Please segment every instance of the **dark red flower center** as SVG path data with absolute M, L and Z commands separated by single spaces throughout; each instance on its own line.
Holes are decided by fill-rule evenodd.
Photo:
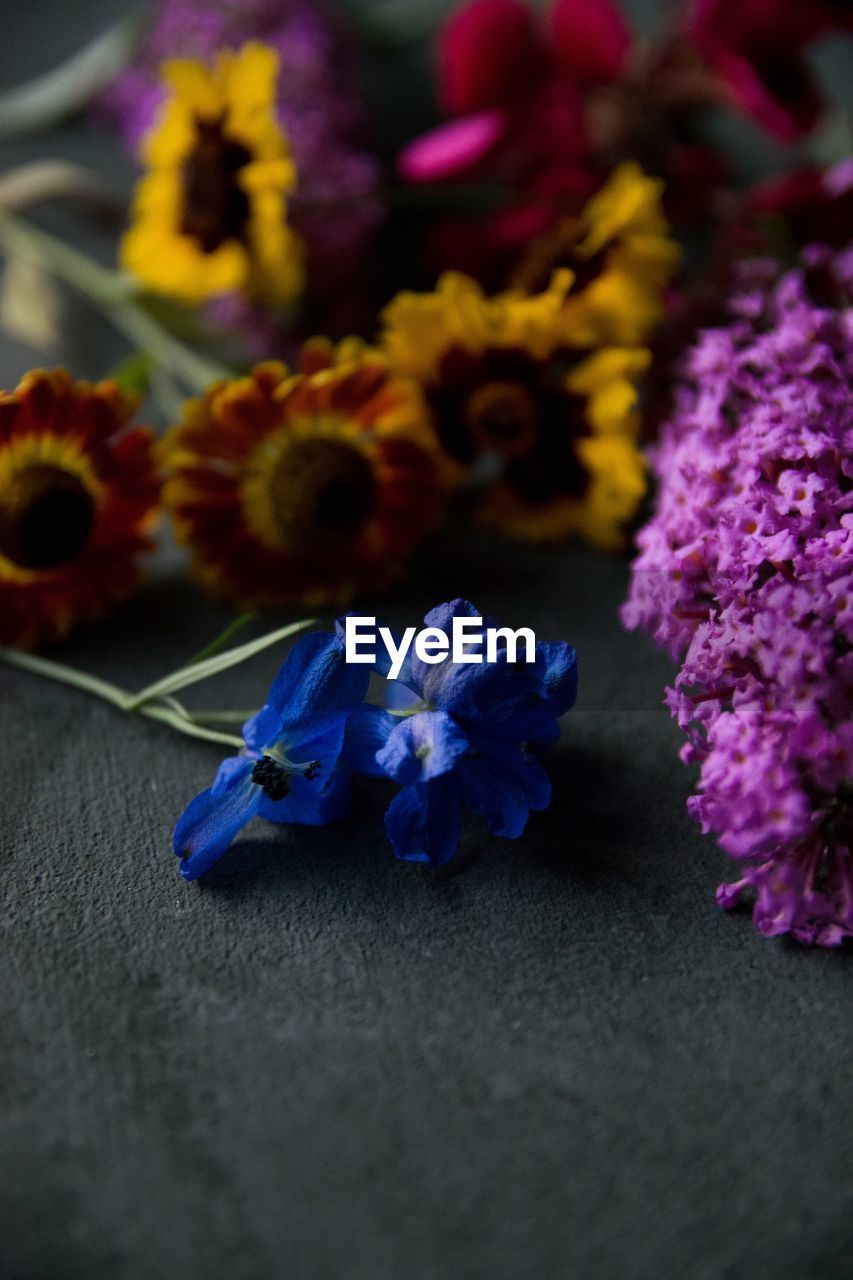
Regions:
M 296 546 L 337 544 L 357 534 L 372 514 L 376 498 L 376 482 L 370 462 L 359 449 L 341 440 L 321 437 L 316 439 L 297 440 L 287 446 L 274 468 L 270 482 L 270 496 L 279 533 L 287 544 Z
M 565 379 L 578 354 L 537 359 L 521 348 L 491 348 L 478 355 L 454 346 L 443 356 L 437 381 L 428 389 L 428 398 L 434 411 L 439 437 L 448 454 L 468 465 L 486 453 L 499 454 L 504 460 L 504 479 L 526 500 L 537 502 L 559 497 L 583 497 L 590 477 L 577 455 L 577 438 L 589 434 L 585 400 L 565 390 Z
M 250 211 L 248 196 L 239 184 L 238 174 L 253 159 L 248 148 L 224 135 L 224 118 L 214 121 L 196 121 L 197 142 L 183 163 L 181 176 L 183 201 L 181 233 L 194 239 L 205 253 L 212 253 L 229 240 L 245 240 Z
M 95 501 L 81 479 L 59 467 L 51 465 L 32 465 L 17 475 L 12 484 L 9 496 L 0 506 L 0 553 L 20 568 L 30 570 L 47 570 L 61 567 L 77 557 L 86 545 L 95 523 Z
M 539 408 L 529 388 L 517 382 L 497 381 L 486 383 L 474 389 L 465 403 L 464 412 L 466 429 L 483 450 L 495 452 L 507 458 L 522 454 L 534 444 L 539 418 Z

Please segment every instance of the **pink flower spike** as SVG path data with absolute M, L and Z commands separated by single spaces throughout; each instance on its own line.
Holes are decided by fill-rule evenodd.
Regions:
M 556 0 L 551 15 L 552 40 L 556 60 L 561 69 L 583 85 L 605 84 L 616 80 L 622 72 L 631 46 L 631 35 L 618 9 L 607 0 Z
M 441 126 L 417 138 L 403 149 L 397 159 L 397 169 L 402 179 L 414 183 L 425 183 L 455 179 L 476 168 L 489 154 L 506 132 L 508 121 L 503 111 L 494 110 L 481 112 Z

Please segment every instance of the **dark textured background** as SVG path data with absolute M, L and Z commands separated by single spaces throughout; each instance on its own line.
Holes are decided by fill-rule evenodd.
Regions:
M 725 862 L 684 814 L 691 778 L 677 762 L 678 736 L 660 702 L 669 662 L 616 623 L 626 569 L 587 552 L 532 553 L 477 539 L 461 550 L 447 537 L 383 614 L 405 624 L 442 598 L 468 592 L 483 610 L 579 647 L 583 691 L 552 764 L 556 800 L 517 843 L 489 839 L 476 822 L 467 827 L 458 859 L 441 873 L 394 862 L 381 829 L 382 786 L 366 786 L 349 823 L 319 832 L 255 827 L 202 886 L 182 882 L 168 842 L 181 806 L 212 777 L 218 750 L 0 666 L 0 843 L 4 922 L 0 1273 L 9 1280 L 267 1280 L 564 1280 L 847 1280 L 853 1271 L 851 958 L 762 941 L 744 916 L 722 916 L 712 897 Z M 194 652 L 228 617 L 187 590 L 174 557 L 164 557 L 149 587 L 109 624 L 62 647 L 61 658 L 137 688 Z M 9 9 L 2 59 L 7 81 L 49 65 L 44 47 L 73 46 L 75 31 L 45 21 L 60 8 L 42 3 Z M 113 173 L 113 153 L 84 128 L 2 150 L 2 164 L 49 149 L 92 158 Z M 253 704 L 276 666 L 272 656 L 198 694 L 207 703 Z M 100 375 L 115 355 L 105 335 L 87 322 L 75 327 L 74 370 Z M 9 341 L 0 346 L 0 382 L 10 385 L 34 357 Z M 79 34 L 92 33 L 113 5 L 79 5 Z

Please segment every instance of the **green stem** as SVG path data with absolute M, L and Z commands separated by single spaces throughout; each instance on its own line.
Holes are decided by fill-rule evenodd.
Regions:
M 212 382 L 231 376 L 231 371 L 188 348 L 150 316 L 139 303 L 136 285 L 130 277 L 106 268 L 73 247 L 5 211 L 0 211 L 0 246 L 8 252 L 44 269 L 71 286 L 97 306 L 112 324 L 133 346 L 141 349 L 156 363 L 181 380 L 191 391 L 204 391 Z
M 237 724 L 242 725 L 257 714 L 258 708 L 250 710 L 216 710 L 198 709 L 190 710 L 175 697 L 167 697 L 162 700 L 164 704 L 170 706 L 182 717 L 196 724 L 203 725 L 218 725 Z
M 188 736 L 229 746 L 239 750 L 245 746 L 242 738 L 205 727 L 174 707 L 149 703 L 137 706 L 134 695 L 113 684 L 63 664 L 31 654 L 9 649 L 0 649 L 0 661 L 17 668 L 73 687 L 104 700 L 124 713 L 134 713 L 165 724 Z
M 190 686 L 219 674 L 278 644 L 313 625 L 317 619 L 306 619 L 286 626 L 247 643 L 214 655 L 203 660 L 198 660 L 160 679 L 133 696 L 126 709 L 134 710 L 150 702 L 162 702 L 168 697 Z
M 65 665 L 33 654 L 11 649 L 0 649 L 0 660 L 9 665 L 79 689 L 108 702 L 121 710 L 125 710 L 132 696 L 126 691 L 110 683 Z
M 221 633 L 185 664 L 188 667 L 203 662 L 224 650 L 235 635 L 256 619 L 258 615 L 254 612 L 245 612 L 234 619 L 224 628 Z
M 203 724 L 244 724 L 258 713 L 258 707 L 251 710 L 204 710 L 187 712 L 188 716 L 196 723 Z
M 167 696 L 162 699 L 162 703 L 171 708 L 181 717 L 193 723 L 204 726 L 209 725 L 243 724 L 257 714 L 258 708 L 250 710 L 190 710 L 174 696 Z
M 173 695 L 183 689 L 227 670 L 306 629 L 316 620 L 309 619 L 290 624 L 257 639 L 231 649 L 223 649 L 229 638 L 254 616 L 245 614 L 233 623 L 190 663 L 137 693 L 132 693 L 111 683 L 61 663 L 22 651 L 0 648 L 0 662 L 76 688 L 106 701 L 124 713 L 141 715 L 165 724 L 188 736 L 222 744 L 241 750 L 245 745 L 242 738 L 207 726 L 211 724 L 242 723 L 254 714 L 233 711 L 191 712 Z
M 3 210 L 0 214 L 0 242 L 7 251 L 46 269 L 100 305 L 114 305 L 119 299 L 133 296 L 136 288 L 130 278 L 104 267 L 75 248 Z
M 241 737 L 206 728 L 192 720 L 185 719 L 176 711 L 168 707 L 148 704 L 137 709 L 137 713 L 147 718 L 167 724 L 186 735 L 199 739 L 226 745 L 242 750 L 246 745 Z
M 134 345 L 145 351 L 155 362 L 160 364 L 181 380 L 192 390 L 203 393 L 212 383 L 233 376 L 233 372 L 224 366 L 208 360 L 183 344 L 159 324 L 135 302 L 124 302 L 104 307 L 105 313 L 115 327 Z
M 154 366 L 151 371 L 150 380 L 150 387 L 153 395 L 160 407 L 162 414 L 168 423 L 179 422 L 185 399 L 176 380 L 161 366 Z
M 144 11 L 140 10 L 123 18 L 61 64 L 37 78 L 10 90 L 0 96 L 0 139 L 17 138 L 52 127 L 73 113 L 81 110 L 113 82 L 131 58 L 143 34 L 145 20 Z

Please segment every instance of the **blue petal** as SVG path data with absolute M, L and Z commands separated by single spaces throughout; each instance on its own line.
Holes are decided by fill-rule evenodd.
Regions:
M 414 654 L 414 645 L 410 651 L 411 661 L 412 684 L 427 702 L 434 706 L 447 708 L 452 707 L 456 699 L 455 689 L 460 685 L 466 688 L 473 675 L 484 670 L 483 664 L 455 664 L 448 658 L 437 664 L 426 664 Z M 454 617 L 481 617 L 474 604 L 460 598 L 438 606 L 427 613 L 424 618 L 425 626 L 437 628 L 445 633 L 452 646 L 453 622 Z M 468 651 L 473 653 L 478 651 L 471 644 Z
M 385 745 L 377 756 L 377 761 L 388 776 L 403 784 L 426 782 L 452 770 L 469 748 L 469 740 L 457 723 L 445 712 L 426 711 L 405 719 L 393 729 Z
M 432 706 L 453 712 L 459 718 L 466 717 L 475 719 L 503 699 L 514 697 L 520 704 L 547 697 L 545 682 L 547 671 L 546 657 L 537 652 L 535 661 L 529 664 L 522 660 L 511 664 L 507 662 L 504 645 L 499 648 L 497 662 L 485 662 L 485 642 L 477 646 L 469 641 L 468 652 L 483 657 L 483 662 L 455 663 L 448 658 L 440 664 L 426 664 L 415 656 L 412 662 L 413 674 L 425 700 Z M 431 611 L 424 620 L 429 624 L 440 627 L 452 642 L 453 620 L 457 617 L 480 617 L 474 606 L 463 600 L 456 600 Z M 483 617 L 483 630 L 499 625 L 493 618 Z
M 346 722 L 342 716 L 315 735 L 304 739 L 289 748 L 287 754 L 289 760 L 296 764 L 303 764 L 313 761 L 319 761 L 323 774 L 330 775 L 337 764 L 342 751 Z
M 338 717 L 343 717 L 363 700 L 369 681 L 369 671 L 365 666 L 346 663 L 343 644 L 337 636 L 325 633 L 316 633 L 300 638 L 288 655 L 273 685 L 266 704 L 281 715 L 281 735 L 291 743 L 297 742 L 306 734 L 314 735 L 330 725 Z
M 279 741 L 282 737 L 282 718 L 280 713 L 267 704 L 254 716 L 244 724 L 242 731 L 243 738 L 249 748 L 261 754 L 269 747 Z
M 385 745 L 392 730 L 400 724 L 399 720 L 380 707 L 364 704 L 353 712 L 347 720 L 343 751 L 343 757 L 347 765 L 354 771 L 371 776 L 386 776 L 385 771 L 377 761 L 377 754 Z
M 303 775 L 293 775 L 290 790 L 285 798 L 279 801 L 273 801 L 263 794 L 258 816 L 278 824 L 324 825 L 345 818 L 350 810 L 351 796 L 348 773 L 344 770 L 335 770 L 324 779 L 321 774 L 309 782 Z
M 393 800 L 385 815 L 385 827 L 397 857 L 404 860 L 427 862 L 437 866 L 446 863 L 454 854 L 458 845 L 460 822 L 460 807 L 457 787 L 453 775 L 445 775 L 429 782 L 404 787 Z
M 555 717 L 543 731 L 530 734 L 523 741 L 527 748 L 539 751 L 557 744 L 561 737 L 561 724 Z
M 428 612 L 424 617 L 425 626 L 438 628 L 450 635 L 452 632 L 452 622 L 455 617 L 482 617 L 481 612 L 470 602 L 460 597 L 448 602 L 437 606 Z
M 574 649 L 564 642 L 539 642 L 536 646 L 536 658 L 534 663 L 518 662 L 509 665 L 502 651 L 496 663 L 455 664 L 448 660 L 440 664 L 425 664 L 415 657 L 412 664 L 414 678 L 424 697 L 432 706 L 452 711 L 457 720 L 476 722 L 507 741 L 553 740 L 556 735 L 554 721 L 574 704 L 577 692 L 577 658 Z M 470 601 L 458 599 L 431 610 L 425 617 L 426 624 L 440 628 L 451 638 L 455 617 L 483 617 L 484 630 L 498 625 L 493 617 L 481 615 Z
M 207 871 L 223 856 L 240 830 L 258 813 L 262 791 L 250 781 L 255 759 L 243 757 L 234 757 L 223 761 L 212 788 L 195 797 L 178 821 L 173 838 L 174 853 L 181 859 L 181 874 L 188 880 L 195 880 Z
M 572 707 L 576 700 L 578 688 L 578 663 L 575 648 L 563 641 L 537 643 L 537 656 L 541 655 L 545 662 L 545 686 L 556 715 L 562 715 Z
M 478 673 L 467 679 L 453 678 L 443 692 L 453 694 L 453 712 L 456 718 L 506 742 L 551 742 L 559 737 L 558 717 L 573 705 L 577 692 L 577 658 L 574 649 L 564 642 L 536 644 L 536 662 L 509 664 L 504 657 L 497 662 L 469 669 Z
M 392 663 L 392 659 L 387 647 L 378 633 L 377 627 L 376 640 L 376 660 L 374 664 L 366 668 L 384 677 L 388 677 Z M 411 667 L 412 647 L 410 646 L 404 658 L 398 675 L 393 682 L 413 689 Z M 351 616 L 361 616 L 348 613 L 339 617 L 336 621 L 336 635 L 341 643 L 345 645 L 345 618 Z M 390 628 L 395 647 L 398 651 L 402 640 L 402 633 Z
M 423 706 L 423 701 L 418 693 L 404 683 L 402 679 L 384 679 L 382 690 L 382 705 L 389 710 L 404 710 L 408 711 L 415 707 Z M 410 655 L 406 661 L 410 661 Z
M 485 817 L 488 828 L 495 835 L 513 838 L 520 836 L 525 828 L 530 811 L 547 808 L 551 798 L 551 785 L 543 766 L 519 750 L 500 744 L 481 744 L 479 754 L 466 756 L 458 768 L 459 784 L 464 801 L 469 808 Z
M 485 664 L 477 670 L 477 677 L 464 684 L 458 681 L 453 711 L 459 718 L 473 723 L 508 740 L 524 741 L 529 721 L 539 725 L 555 716 L 548 703 L 542 675 L 535 664 L 511 665 L 502 659 L 495 663 Z

